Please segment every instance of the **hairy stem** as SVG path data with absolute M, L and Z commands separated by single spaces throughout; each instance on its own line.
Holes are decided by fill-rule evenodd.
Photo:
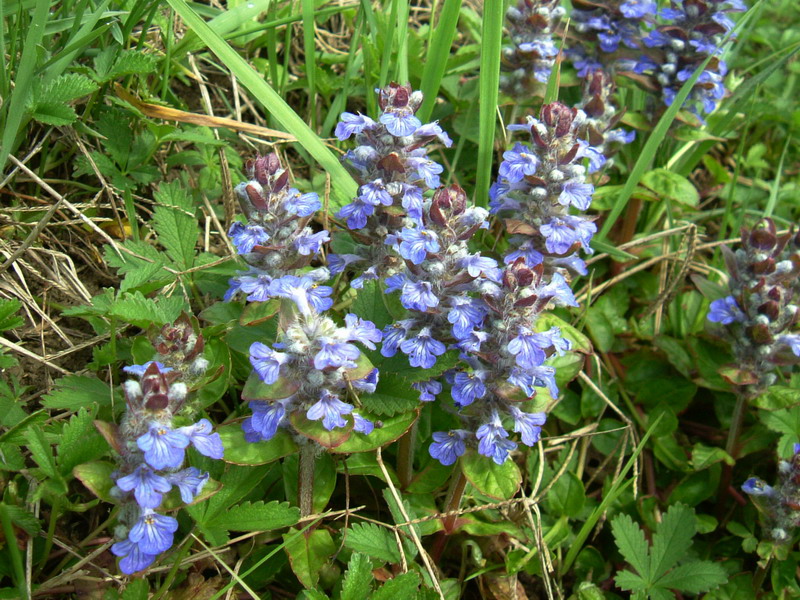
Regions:
M 406 489 L 410 484 L 413 478 L 413 465 L 417 434 L 418 430 L 418 419 L 407 432 L 400 438 L 399 443 L 397 463 L 397 471 L 401 489 Z
M 460 507 L 467 481 L 459 463 L 451 478 L 450 485 L 445 503 L 444 512 L 447 513 L 457 511 Z M 454 514 L 444 517 L 442 520 L 445 534 L 450 535 L 453 531 L 458 514 Z
M 301 446 L 299 460 L 298 483 L 298 501 L 302 518 L 313 514 L 313 490 L 316 449 L 313 443 L 306 443 Z

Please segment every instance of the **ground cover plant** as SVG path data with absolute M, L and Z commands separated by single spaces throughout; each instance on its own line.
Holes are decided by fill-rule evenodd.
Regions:
M 784 598 L 800 596 L 797 579 L 800 508 L 800 362 L 797 93 L 800 10 L 790 0 L 483 0 L 322 0 L 189 3 L 184 0 L 27 0 L 0 3 L 0 124 L 0 598 L 292 598 L 350 600 L 393 598 Z

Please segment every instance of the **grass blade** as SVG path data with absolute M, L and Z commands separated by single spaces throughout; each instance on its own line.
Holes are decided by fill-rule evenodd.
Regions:
M 481 44 L 479 91 L 479 142 L 477 162 L 477 179 L 474 199 L 476 206 L 486 206 L 488 202 L 488 195 L 492 174 L 492 167 L 494 155 L 494 146 L 497 118 L 497 108 L 504 11 L 504 4 L 502 0 L 486 0 L 484 5 Z
M 396 81 L 402 85 L 409 83 L 408 64 L 408 32 L 409 10 L 408 0 L 398 0 L 398 12 L 396 24 L 396 33 L 398 37 L 397 60 Z
M 336 201 L 331 204 L 335 207 L 339 207 L 351 201 L 357 190 L 357 184 L 342 166 L 336 156 L 324 145 L 320 139 L 271 86 L 226 42 L 201 19 L 188 5 L 184 0 L 167 0 L 173 9 L 181 16 L 188 27 L 192 29 L 216 56 L 221 60 L 250 92 L 253 96 L 286 130 L 297 138 L 299 144 L 330 174 L 333 193 Z
M 315 17 L 315 5 L 314 0 L 302 0 L 303 34 L 305 68 L 308 87 L 308 112 L 312 130 L 317 131 L 316 120 L 317 116 L 316 103 L 316 45 L 315 34 L 316 30 Z
M 427 52 L 426 61 L 422 77 L 420 89 L 425 97 L 417 115 L 423 123 L 429 120 L 434 107 L 443 76 L 445 72 L 453 41 L 455 37 L 462 0 L 445 0 Z

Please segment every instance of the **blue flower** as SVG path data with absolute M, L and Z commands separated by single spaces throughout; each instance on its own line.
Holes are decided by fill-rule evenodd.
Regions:
M 409 260 L 416 265 L 421 264 L 427 257 L 427 252 L 438 252 L 440 248 L 437 236 L 434 232 L 425 229 L 419 228 L 412 229 L 404 227 L 399 236 L 402 241 L 400 245 L 400 255 Z
M 587 210 L 591 204 L 592 196 L 594 192 L 594 186 L 586 183 L 582 183 L 582 180 L 571 180 L 565 183 L 558 198 L 558 202 L 564 206 L 572 205 L 582 211 Z
M 545 239 L 545 244 L 548 252 L 555 254 L 563 254 L 567 253 L 575 242 L 579 240 L 577 232 L 563 219 L 555 216 L 550 222 L 545 224 L 540 227 L 540 232 Z
M 215 459 L 222 459 L 224 452 L 223 445 L 219 433 L 213 432 L 213 426 L 208 419 L 202 419 L 193 425 L 179 428 L 177 431 L 183 434 L 189 438 L 191 443 L 198 452 L 203 455 Z
M 407 339 L 400 343 L 400 348 L 409 358 L 409 364 L 413 367 L 420 367 L 424 369 L 431 368 L 436 362 L 436 357 L 445 353 L 446 349 L 445 345 L 439 341 L 432 338 L 429 327 L 424 327 L 414 338 Z
M 167 475 L 168 481 L 179 488 L 182 501 L 187 504 L 193 502 L 195 498 L 202 490 L 209 478 L 209 474 L 202 472 L 195 467 L 190 467 L 175 473 L 171 473 Z
M 301 313 L 305 315 L 311 314 L 311 307 L 318 312 L 326 311 L 333 305 L 333 301 L 330 297 L 333 290 L 327 286 L 320 286 L 314 278 L 307 276 L 299 277 L 291 275 L 286 275 L 273 281 L 270 290 L 273 296 L 290 299 L 294 301 Z
M 403 184 L 402 206 L 406 209 L 408 216 L 421 224 L 423 212 L 423 193 L 422 189 L 414 185 L 408 184 Z
M 534 368 L 542 364 L 546 357 L 544 350 L 552 345 L 552 341 L 547 336 L 538 333 L 534 333 L 526 327 L 520 327 L 518 335 L 509 342 L 506 347 L 509 353 L 515 356 L 516 364 L 526 369 Z
M 745 481 L 741 488 L 747 494 L 755 496 L 763 496 L 770 497 L 775 496 L 775 490 L 761 479 L 753 477 Z
M 346 422 L 342 415 L 350 414 L 353 410 L 352 406 L 341 401 L 338 397 L 327 390 L 323 389 L 320 395 L 320 400 L 308 409 L 306 415 L 309 420 L 317 421 L 322 419 L 324 428 L 329 431 L 346 426 Z
M 503 156 L 504 160 L 501 164 L 499 170 L 500 177 L 504 177 L 510 182 L 517 182 L 522 180 L 526 176 L 530 176 L 535 174 L 540 162 L 533 150 L 524 144 L 516 143 L 513 149 L 505 152 Z
M 271 238 L 264 228 L 258 225 L 246 225 L 240 222 L 234 222 L 228 231 L 228 235 L 236 247 L 239 254 L 246 254 L 252 252 L 253 248 L 258 245 L 263 245 Z
M 157 474 L 148 465 L 140 464 L 132 473 L 126 476 L 119 478 L 116 482 L 117 487 L 122 490 L 127 492 L 134 491 L 134 495 L 137 503 L 143 508 L 157 508 L 161 503 L 163 498 L 163 494 L 169 492 L 171 486 L 168 480 Z
M 176 468 L 180 467 L 184 459 L 185 448 L 189 445 L 190 441 L 186 435 L 154 422 L 150 427 L 148 432 L 137 438 L 137 446 L 143 451 L 146 462 L 155 469 Z
M 244 275 L 239 278 L 239 289 L 243 292 L 248 294 L 247 300 L 252 302 L 257 301 L 261 302 L 266 301 L 272 298 L 271 290 L 271 286 L 273 279 L 265 273 L 260 273 L 253 271 L 252 274 Z
M 327 257 L 329 271 L 333 275 L 339 274 L 345 270 L 349 264 L 365 260 L 365 259 L 360 256 L 353 254 L 328 254 Z
M 438 122 L 433 122 L 431 123 L 425 124 L 418 128 L 414 133 L 415 136 L 419 138 L 436 137 L 442 142 L 445 147 L 450 148 L 452 145 L 452 141 L 448 135 L 438 124 Z
M 260 342 L 253 342 L 250 347 L 250 361 L 253 367 L 263 382 L 270 385 L 275 383 L 280 376 L 280 372 L 281 366 L 287 363 L 289 358 L 287 354 L 278 352 Z
M 476 432 L 476 436 L 479 441 L 478 452 L 482 455 L 492 458 L 496 464 L 501 465 L 506 461 L 510 452 L 517 448 L 517 444 L 512 441 L 507 439 L 509 435 L 507 431 L 503 428 L 497 413 L 493 412 L 491 421 L 480 426 Z
M 447 316 L 448 321 L 453 325 L 453 334 L 456 339 L 462 339 L 468 337 L 473 330 L 481 325 L 486 314 L 486 310 L 482 303 L 472 298 L 461 296 L 455 296 L 450 299 L 450 303 L 452 307 Z
M 487 341 L 490 337 L 490 334 L 480 331 L 471 331 L 468 336 L 461 340 L 455 345 L 464 352 L 471 353 L 475 353 L 480 352 L 481 345 Z
M 318 194 L 312 192 L 306 193 L 301 195 L 297 190 L 291 189 L 290 195 L 284 203 L 284 209 L 290 214 L 296 215 L 300 217 L 306 217 L 310 216 L 321 209 L 321 203 Z
M 727 296 L 727 297 L 715 300 L 710 305 L 710 310 L 707 317 L 709 321 L 719 323 L 726 325 L 736 322 L 744 322 L 746 318 L 745 314 L 742 312 L 733 296 Z
M 657 10 L 657 3 L 651 0 L 627 0 L 619 6 L 620 11 L 626 18 L 637 19 L 655 14 Z
M 555 368 L 546 365 L 542 365 L 528 370 L 528 372 L 533 378 L 533 385 L 536 387 L 543 387 L 547 388 L 550 395 L 554 400 L 559 396 L 559 391 L 555 379 Z
M 511 415 L 514 421 L 514 431 L 520 433 L 522 442 L 528 446 L 533 446 L 539 441 L 541 434 L 541 427 L 546 423 L 546 414 L 542 412 L 536 413 L 527 413 L 520 410 L 516 407 L 512 405 L 509 409 Z
M 414 170 L 418 178 L 424 180 L 428 188 L 434 189 L 440 186 L 440 180 L 439 176 L 443 171 L 443 167 L 439 164 L 425 157 L 412 157 L 406 160 L 408 167 Z
M 475 400 L 483 397 L 486 392 L 486 388 L 484 384 L 487 374 L 484 370 L 478 370 L 472 373 L 468 373 L 460 372 L 455 374 L 453 386 L 451 392 L 452 397 L 456 404 L 463 407 L 471 404 Z
M 433 293 L 431 284 L 423 281 L 417 282 L 408 281 L 403 285 L 400 299 L 403 306 L 408 309 L 424 312 L 429 308 L 439 305 L 439 298 Z
M 120 562 L 120 570 L 127 575 L 131 575 L 145 569 L 151 565 L 157 556 L 157 554 L 146 554 L 139 549 L 138 545 L 126 539 L 111 546 L 111 551 L 115 556 L 123 558 Z
M 122 369 L 125 373 L 136 376 L 141 378 L 150 365 L 155 363 L 158 369 L 162 374 L 171 372 L 173 369 L 166 366 L 160 362 L 156 361 L 148 361 L 141 365 L 133 365 L 127 366 Z
M 389 206 L 393 205 L 393 199 L 386 189 L 381 179 L 377 179 L 361 186 L 359 197 L 366 203 L 376 206 L 382 205 Z
M 437 395 L 442 392 L 442 384 L 435 380 L 428 380 L 428 381 L 412 383 L 411 387 L 420 392 L 419 400 L 423 402 L 430 402 L 435 400 Z
M 381 352 L 382 356 L 387 357 L 391 357 L 395 355 L 401 343 L 405 340 L 408 333 L 415 323 L 414 319 L 401 320 L 387 326 L 383 330 L 383 336 Z
M 559 273 L 554 273 L 550 283 L 538 290 L 538 294 L 542 297 L 550 297 L 558 304 L 575 307 L 579 306 L 573 292 L 563 276 Z
M 365 378 L 352 381 L 353 387 L 368 394 L 371 394 L 375 392 L 379 378 L 379 370 L 375 368 L 370 371 L 370 372 Z
M 461 266 L 467 269 L 468 274 L 472 277 L 477 278 L 482 274 L 494 281 L 499 281 L 499 273 L 497 261 L 491 258 L 481 256 L 479 251 L 461 260 Z
M 352 368 L 356 365 L 355 361 L 359 358 L 360 354 L 359 349 L 355 345 L 345 342 L 336 341 L 329 338 L 320 337 L 321 347 L 314 357 L 314 365 L 316 369 L 321 370 L 329 367 L 336 368 L 341 367 Z
M 532 267 L 542 263 L 543 261 L 543 255 L 533 247 L 533 242 L 529 238 L 515 250 L 506 255 L 503 260 L 505 264 L 511 264 L 519 258 L 524 258 L 526 266 Z
M 365 435 L 369 435 L 374 429 L 374 423 L 355 412 L 352 413 L 354 420 L 354 431 L 361 433 Z
M 374 214 L 375 206 L 359 198 L 343 207 L 335 216 L 346 219 L 347 225 L 349 229 L 354 230 L 360 229 L 366 226 L 368 217 Z
M 130 530 L 128 539 L 137 545 L 140 551 L 145 554 L 156 555 L 169 549 L 173 543 L 173 535 L 178 527 L 177 519 L 156 513 L 149 509 L 144 509 L 139 519 Z
M 366 128 L 372 127 L 377 124 L 369 117 L 359 114 L 355 114 L 344 112 L 341 116 L 341 120 L 337 125 L 335 129 L 335 134 L 338 139 L 342 141 L 346 140 L 354 134 L 359 134 Z
M 411 136 L 422 124 L 420 120 L 412 113 L 404 110 L 384 112 L 380 117 L 380 121 L 392 135 L 399 137 Z
M 470 435 L 468 431 L 462 430 L 453 430 L 448 432 L 434 432 L 432 436 L 434 441 L 429 448 L 429 454 L 443 465 L 448 466 L 454 464 L 457 459 L 465 453 L 466 449 L 465 439 Z
M 345 316 L 345 322 L 347 334 L 347 339 L 351 341 L 358 341 L 371 350 L 376 350 L 375 344 L 382 340 L 382 334 L 371 321 L 364 320 L 353 314 L 349 314 Z
M 796 334 L 786 334 L 779 337 L 777 341 L 781 343 L 786 344 L 796 356 L 800 357 L 800 335 Z
M 289 399 L 284 399 L 270 403 L 259 401 L 250 401 L 249 406 L 253 413 L 252 417 L 250 418 L 248 427 L 244 427 L 247 419 L 243 425 L 246 435 L 249 429 L 258 434 L 262 440 L 269 440 L 274 437 L 286 414 L 286 404 Z
M 298 236 L 293 242 L 298 254 L 305 256 L 319 253 L 321 246 L 326 242 L 330 241 L 329 231 L 323 230 L 319 232 L 307 235 Z

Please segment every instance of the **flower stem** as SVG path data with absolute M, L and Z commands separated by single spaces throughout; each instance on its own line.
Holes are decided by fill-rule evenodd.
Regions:
M 444 513 L 448 513 L 456 511 L 460 508 L 461 501 L 464 493 L 467 480 L 459 464 L 451 477 L 450 485 L 445 503 Z M 458 514 L 454 514 L 444 517 L 442 520 L 445 534 L 450 535 L 453 531 Z
M 298 501 L 302 518 L 313 514 L 313 490 L 316 449 L 313 443 L 309 442 L 302 445 L 300 451 L 298 477 Z
M 738 458 L 738 446 L 740 433 L 745 410 L 748 404 L 749 396 L 741 389 L 737 389 L 736 402 L 732 416 L 725 449 L 727 454 L 735 460 Z M 726 463 L 723 464 L 718 491 L 718 499 L 717 510 L 718 514 L 722 514 L 724 500 L 727 496 L 727 492 L 732 480 L 733 472 L 733 466 Z
M 398 478 L 402 489 L 406 489 L 410 484 L 413 478 L 413 465 L 417 434 L 418 430 L 418 419 L 407 432 L 400 438 L 399 443 L 397 462 L 397 468 Z

